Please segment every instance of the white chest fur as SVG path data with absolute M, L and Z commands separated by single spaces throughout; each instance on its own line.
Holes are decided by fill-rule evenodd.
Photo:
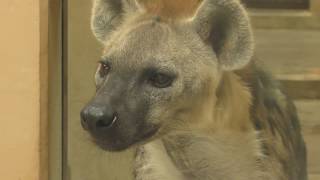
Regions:
M 227 135 L 217 135 L 217 138 L 207 138 L 196 136 L 183 138 L 181 144 L 181 135 L 180 138 L 171 137 L 170 140 L 157 140 L 139 148 L 136 158 L 135 171 L 136 169 L 136 180 L 236 180 L 259 179 L 264 179 L 263 176 L 256 163 L 257 158 L 259 158 L 259 148 L 251 135 L 245 135 L 231 136 L 237 138 L 232 138 Z M 183 139 L 187 139 L 187 142 L 183 142 Z
M 171 159 L 168 155 L 163 143 L 161 140 L 157 140 L 139 148 L 137 154 L 135 167 L 136 175 L 136 180 L 184 180 L 183 176 L 175 166 Z

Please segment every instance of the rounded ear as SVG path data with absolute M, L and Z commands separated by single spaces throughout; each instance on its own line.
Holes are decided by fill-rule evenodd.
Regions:
M 121 23 L 124 15 L 135 11 L 140 7 L 136 1 L 137 0 L 94 0 L 91 19 L 91 28 L 93 32 L 93 33 L 98 40 L 103 43 L 106 41 L 108 34 L 116 29 Z
M 242 68 L 249 63 L 252 57 L 254 45 L 250 22 L 247 14 L 244 8 L 238 0 L 204 0 L 198 9 L 191 21 L 192 25 L 205 43 L 212 47 L 217 56 L 219 63 L 224 70 L 233 70 Z

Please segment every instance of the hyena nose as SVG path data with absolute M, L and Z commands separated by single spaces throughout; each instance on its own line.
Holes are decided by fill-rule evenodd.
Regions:
M 103 130 L 112 126 L 116 121 L 118 117 L 117 116 L 115 112 L 110 108 L 102 106 L 90 106 L 90 105 L 86 107 L 81 111 L 81 123 L 82 127 L 86 130 Z

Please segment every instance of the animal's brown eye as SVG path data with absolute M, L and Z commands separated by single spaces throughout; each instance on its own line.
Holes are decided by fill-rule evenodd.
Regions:
M 99 64 L 99 73 L 100 77 L 105 77 L 109 72 L 111 68 L 110 64 L 106 62 L 102 61 L 100 61 Z
M 165 88 L 171 86 L 171 85 L 173 81 L 173 77 L 162 73 L 157 73 L 153 74 L 150 78 L 149 81 L 154 87 L 161 88 Z

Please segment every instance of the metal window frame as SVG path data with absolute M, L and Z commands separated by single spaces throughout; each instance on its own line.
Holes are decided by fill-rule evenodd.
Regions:
M 63 167 L 64 163 L 63 148 L 63 122 L 64 120 L 63 115 L 64 111 L 63 100 L 63 69 L 65 61 L 63 57 L 64 50 L 63 41 L 63 4 L 67 0 L 46 0 L 46 13 L 47 17 L 45 17 L 47 20 L 45 26 L 47 26 L 47 47 L 48 51 L 47 64 L 47 87 L 48 85 L 47 94 L 47 129 L 47 153 L 46 164 L 43 164 L 43 171 L 47 168 L 46 174 L 44 173 L 41 177 L 41 179 L 46 180 L 63 180 Z

